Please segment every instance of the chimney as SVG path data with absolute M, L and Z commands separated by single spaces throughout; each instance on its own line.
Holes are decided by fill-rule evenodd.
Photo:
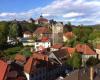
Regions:
M 90 80 L 93 80 L 94 74 L 94 69 L 92 65 L 90 68 Z

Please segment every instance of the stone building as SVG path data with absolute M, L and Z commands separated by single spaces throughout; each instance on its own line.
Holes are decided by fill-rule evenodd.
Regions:
M 59 22 L 59 23 L 52 24 L 52 41 L 53 45 L 56 44 L 64 42 L 63 41 L 63 23 Z

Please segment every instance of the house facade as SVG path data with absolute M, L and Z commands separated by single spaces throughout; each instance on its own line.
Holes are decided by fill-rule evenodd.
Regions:
M 51 46 L 51 42 L 49 41 L 43 42 L 39 41 L 41 42 L 36 42 L 34 43 L 34 47 L 35 51 L 40 51 L 46 48 L 52 47 Z
M 52 53 L 54 54 L 56 58 L 55 59 L 52 55 L 52 57 L 39 53 L 33 53 L 33 56 L 29 58 L 25 65 L 24 66 L 24 72 L 27 78 L 27 80 L 54 80 L 55 79 L 64 73 L 65 73 L 66 67 L 65 65 L 61 65 L 59 62 L 63 63 L 62 62 L 62 59 L 65 58 L 65 54 L 67 53 L 63 53 L 63 55 L 59 56 L 58 57 L 59 52 L 56 56 L 55 54 L 57 53 Z M 58 60 L 58 61 L 55 60 L 59 59 Z
M 51 38 L 51 32 L 48 27 L 40 27 L 36 29 L 34 33 L 34 35 L 38 40 L 43 38 L 44 37 Z
M 76 47 L 76 51 L 80 53 L 82 56 L 82 62 L 86 62 L 90 57 L 94 57 L 97 58 L 97 55 L 95 51 L 91 49 L 88 45 L 84 44 L 77 44 Z
M 97 44 L 96 49 L 95 48 L 97 55 L 97 57 L 100 61 L 100 44 Z

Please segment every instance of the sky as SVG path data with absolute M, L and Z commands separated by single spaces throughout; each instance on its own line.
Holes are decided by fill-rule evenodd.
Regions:
M 57 21 L 64 21 L 62 22 L 67 23 L 69 20 L 72 24 L 77 25 L 83 24 L 86 25 L 100 24 L 100 0 L 0 0 L 0 21 L 5 20 L 6 20 L 6 21 L 15 19 L 20 20 L 27 20 L 32 17 L 33 19 L 37 19 L 41 14 L 46 18 L 49 19 L 53 19 Z

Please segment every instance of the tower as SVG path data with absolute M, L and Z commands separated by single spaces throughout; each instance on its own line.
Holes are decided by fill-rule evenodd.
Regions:
M 59 22 L 60 23 L 56 22 L 58 23 L 52 24 L 52 43 L 55 44 L 62 43 L 63 41 L 63 23 Z

